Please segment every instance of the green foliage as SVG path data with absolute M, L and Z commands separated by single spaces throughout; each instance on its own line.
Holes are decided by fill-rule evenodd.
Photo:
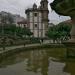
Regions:
M 0 25 L 0 32 L 2 35 L 2 30 L 4 30 L 4 34 L 8 34 L 13 35 L 15 31 L 16 27 L 16 25 L 14 24 L 3 24 L 5 25 Z
M 0 25 L 0 35 L 3 34 L 2 31 L 4 31 L 4 36 L 5 35 L 13 36 L 14 38 L 15 35 L 21 37 L 24 35 L 27 36 L 31 36 L 32 34 L 32 33 L 28 28 L 16 27 L 16 25 L 14 24 L 6 24 L 2 25 L 4 26 Z
M 47 36 L 52 39 L 56 39 L 58 32 L 56 31 L 56 27 L 54 26 L 52 27 L 50 27 L 48 31 Z
M 30 36 L 33 34 L 31 31 L 29 31 L 31 30 L 25 27 L 24 28 L 18 27 L 17 27 L 16 30 L 16 34 L 21 37 L 24 35 L 27 36 L 25 35 Z
M 60 23 L 57 25 L 53 26 L 48 29 L 48 31 L 47 36 L 51 39 L 55 40 L 59 39 L 64 40 L 68 40 L 69 37 L 70 39 L 70 35 L 71 25 L 67 23 Z
M 75 0 L 55 0 L 50 4 L 52 9 L 57 13 L 60 15 L 69 16 L 74 16 L 75 14 Z

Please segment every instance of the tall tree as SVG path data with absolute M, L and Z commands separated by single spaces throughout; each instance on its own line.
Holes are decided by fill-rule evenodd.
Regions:
M 71 24 L 65 23 L 60 23 L 57 25 L 49 28 L 47 35 L 51 40 L 52 38 L 54 42 L 56 40 L 57 41 L 62 40 L 60 41 L 69 40 L 67 39 L 71 37 L 70 36 Z

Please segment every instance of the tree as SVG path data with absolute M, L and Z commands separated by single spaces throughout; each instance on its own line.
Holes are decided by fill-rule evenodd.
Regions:
M 56 39 L 57 43 L 60 39 L 61 41 L 68 40 L 70 37 L 71 24 L 65 23 L 61 22 L 63 23 L 59 23 L 59 24 L 49 28 L 47 34 L 47 36 L 55 42 Z
M 6 43 L 6 39 L 8 38 L 4 37 L 1 39 L 1 42 L 3 50 L 5 50 Z
M 48 30 L 47 34 L 46 34 L 49 38 L 53 40 L 53 43 L 55 43 L 56 38 L 57 40 L 57 35 L 58 33 L 56 27 L 57 26 L 52 26 L 54 27 L 50 27 Z
M 16 31 L 16 25 L 14 24 L 6 24 L 4 28 L 5 34 L 12 35 L 14 35 Z
M 24 34 L 28 36 L 34 35 L 33 34 L 30 30 L 29 28 L 25 27 L 24 27 L 23 31 L 24 29 Z
M 11 27 L 8 25 L 12 25 L 14 21 L 11 15 L 9 14 L 0 14 L 1 20 L 1 26 L 0 27 L 2 28 L 0 28 L 2 32 L 2 35 L 6 34 L 5 33 L 5 28 L 6 30 L 8 26 Z
M 69 23 L 61 22 L 63 23 L 59 23 L 57 26 L 57 29 L 61 36 L 61 39 L 65 40 L 69 40 L 67 39 L 71 37 L 70 36 L 71 26 L 73 26 Z
M 70 34 L 71 32 L 71 39 L 69 39 L 68 43 L 73 43 L 71 42 L 75 43 L 75 0 L 55 0 L 50 4 L 53 11 L 54 10 L 57 14 L 65 16 L 70 16 L 72 23 L 72 28 Z
M 23 27 L 16 27 L 16 34 L 21 37 L 26 36 L 24 37 L 28 36 L 31 36 L 33 33 L 30 31 L 31 30 L 26 27 L 22 28 Z

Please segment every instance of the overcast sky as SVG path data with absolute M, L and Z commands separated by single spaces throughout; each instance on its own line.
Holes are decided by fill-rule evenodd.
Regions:
M 14 14 L 19 14 L 24 17 L 25 17 L 25 9 L 32 7 L 32 6 L 35 2 L 39 7 L 40 3 L 41 0 L 0 0 L 0 11 L 5 11 L 10 12 Z M 53 11 L 52 13 L 51 10 L 50 6 L 48 6 L 49 8 L 49 18 L 51 21 L 52 22 L 56 23 L 60 21 L 63 21 L 68 19 L 68 17 L 63 17 L 62 15 L 59 19 L 59 16 Z M 48 0 L 50 4 L 53 0 Z

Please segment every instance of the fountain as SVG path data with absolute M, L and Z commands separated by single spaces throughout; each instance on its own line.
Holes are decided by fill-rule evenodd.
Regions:
M 68 57 L 71 56 L 75 57 L 75 0 L 55 0 L 50 4 L 53 11 L 54 9 L 56 13 L 60 15 L 66 16 L 70 16 L 72 21 L 72 28 L 70 33 L 71 37 L 72 38 L 65 42 L 64 43 L 67 48 L 67 55 Z

